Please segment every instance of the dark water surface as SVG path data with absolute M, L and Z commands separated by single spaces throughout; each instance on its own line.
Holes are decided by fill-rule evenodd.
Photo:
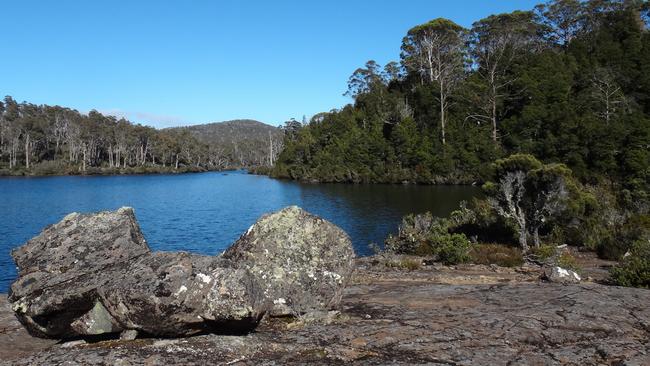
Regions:
M 88 212 L 117 209 L 122 206 L 132 206 L 147 240 L 153 250 L 175 251 L 179 250 L 212 255 L 222 251 L 234 241 L 263 214 L 290 205 L 298 205 L 339 225 L 351 236 L 357 255 L 370 255 L 369 242 L 382 243 L 387 234 L 396 230 L 402 216 L 408 213 L 430 211 L 439 216 L 448 215 L 463 200 L 467 200 L 478 194 L 478 188 L 465 186 L 303 184 L 234 172 L 223 173 L 212 172 L 195 174 L 86 177 L 0 178 L 0 293 L 6 292 L 10 283 L 16 278 L 16 268 L 8 252 L 36 235 L 46 226 L 57 222 L 70 212 Z

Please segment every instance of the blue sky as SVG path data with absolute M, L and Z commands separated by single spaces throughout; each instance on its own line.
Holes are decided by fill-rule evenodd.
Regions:
M 345 105 L 351 101 L 343 95 L 349 74 L 372 58 L 381 64 L 398 59 L 401 39 L 410 27 L 438 17 L 446 17 L 464 26 L 490 14 L 530 8 L 541 1 L 517 0 L 482 1 L 476 0 L 438 1 L 430 0 L 388 1 L 379 0 L 256 1 L 121 1 L 22 0 L 3 2 L 0 20 L 0 95 L 11 95 L 19 101 L 71 107 L 83 112 L 93 109 L 126 117 L 135 122 L 160 127 L 203 123 L 240 118 L 250 118 L 276 125 L 292 117 L 298 119 Z

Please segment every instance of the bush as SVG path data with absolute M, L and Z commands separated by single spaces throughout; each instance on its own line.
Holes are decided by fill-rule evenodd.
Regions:
M 611 269 L 610 273 L 613 281 L 617 284 L 623 286 L 633 287 L 650 288 L 650 240 L 645 239 L 634 242 L 627 256 L 622 261 L 619 265 Z
M 396 236 L 390 234 L 385 241 L 385 247 L 387 251 L 398 254 L 415 254 L 422 250 L 418 249 L 425 244 L 434 223 L 434 218 L 430 212 L 423 214 L 415 215 L 411 214 L 403 217 Z M 435 218 L 437 221 L 440 218 Z
M 513 247 L 497 244 L 481 244 L 473 247 L 470 253 L 471 263 L 487 265 L 494 264 L 505 267 L 515 267 L 520 266 L 524 263 L 524 259 L 521 250 Z
M 445 264 L 451 265 L 461 263 L 469 262 L 471 258 L 469 253 L 472 247 L 471 243 L 464 234 L 448 234 L 437 236 L 432 238 L 430 242 L 431 253 L 437 256 L 439 261 L 443 262 Z
M 390 260 L 385 262 L 386 267 L 402 269 L 411 271 L 420 269 L 422 265 L 422 261 L 417 259 L 409 258 L 403 258 L 396 261 Z
M 456 233 L 450 233 L 450 228 L 453 226 L 450 220 L 433 216 L 429 213 L 418 215 L 408 215 L 404 217 L 401 224 L 397 236 L 389 235 L 385 242 L 385 247 L 387 251 L 398 254 L 404 254 L 424 256 L 434 256 L 438 260 L 446 264 L 455 264 L 470 261 L 469 252 L 472 246 L 471 243 L 464 234 Z
M 557 249 L 555 245 L 541 245 L 541 246 L 532 250 L 532 253 L 539 258 L 540 261 L 545 261 L 551 258 L 556 255 L 557 251 Z
M 36 175 L 51 175 L 66 174 L 69 167 L 63 161 L 53 160 L 46 160 L 33 165 L 31 169 L 31 174 Z

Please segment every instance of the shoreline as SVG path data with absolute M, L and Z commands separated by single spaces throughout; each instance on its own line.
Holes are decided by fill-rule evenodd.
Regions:
M 3 170 L 0 170 L 0 178 L 34 178 L 57 177 L 77 177 L 110 176 L 135 176 L 158 175 L 167 175 L 190 174 L 196 173 L 219 172 L 243 171 L 247 171 L 247 168 L 238 167 L 238 168 L 212 169 L 197 169 L 161 170 L 140 172 L 138 171 L 128 172 L 130 171 L 116 170 L 85 173 L 80 172 L 78 173 L 68 173 L 40 174 L 2 174 Z

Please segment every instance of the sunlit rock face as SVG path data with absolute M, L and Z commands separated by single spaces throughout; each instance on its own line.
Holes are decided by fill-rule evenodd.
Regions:
M 348 236 L 336 226 L 297 207 L 290 207 L 276 213 L 264 216 L 221 256 L 212 257 L 186 253 L 150 252 L 131 208 L 122 208 L 117 211 L 83 215 L 72 213 L 11 253 L 19 269 L 19 277 L 11 286 L 10 302 L 18 318 L 31 334 L 42 337 L 62 338 L 113 333 L 131 330 L 158 336 L 183 336 L 209 331 L 228 333 L 240 333 L 252 330 L 264 314 L 293 315 L 330 309 L 338 305 L 344 287 L 352 270 L 353 251 Z
M 354 255 L 350 240 L 345 232 L 332 223 L 311 214 L 296 206 L 290 206 L 280 211 L 262 217 L 221 256 L 236 263 L 238 267 L 247 269 L 261 290 L 264 302 L 271 305 L 271 315 L 297 315 L 309 312 L 335 308 L 341 300 L 342 291 L 352 272 Z

